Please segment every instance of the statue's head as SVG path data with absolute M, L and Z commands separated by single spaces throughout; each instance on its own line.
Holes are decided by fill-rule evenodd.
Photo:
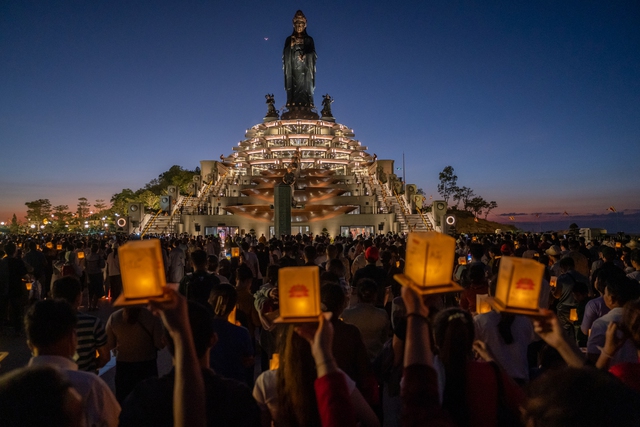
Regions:
M 293 20 L 293 24 L 295 32 L 299 34 L 303 32 L 305 29 L 307 24 L 307 20 L 305 16 L 301 10 L 298 10 L 294 16 Z

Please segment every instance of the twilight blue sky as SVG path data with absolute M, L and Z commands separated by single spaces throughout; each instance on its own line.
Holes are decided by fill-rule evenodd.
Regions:
M 0 3 L 0 220 L 15 212 L 22 218 L 25 202 L 39 198 L 74 206 L 78 197 L 108 199 L 123 188 L 137 189 L 175 163 L 193 169 L 201 159 L 216 159 L 244 137 L 244 130 L 261 121 L 265 112 L 264 93 L 275 93 L 277 109 L 285 103 L 280 55 L 296 9 L 303 9 L 317 49 L 316 104 L 324 92 L 334 96 L 333 111 L 337 121 L 353 128 L 358 139 L 380 158 L 406 159 L 406 178 L 436 197 L 437 173 L 452 164 L 462 184 L 500 205 L 492 218 L 533 229 L 566 228 L 570 222 L 640 233 L 640 4 L 636 1 L 476 1 L 312 1 L 19 1 Z M 619 211 L 615 215 L 605 211 L 611 205 Z

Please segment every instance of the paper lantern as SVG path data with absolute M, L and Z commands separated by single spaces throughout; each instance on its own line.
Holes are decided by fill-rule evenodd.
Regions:
M 52 242 L 48 242 L 47 241 L 46 246 L 48 249 L 52 249 L 53 248 L 53 244 Z
M 63 245 L 61 244 L 57 244 L 56 247 L 57 250 L 59 251 L 63 249 Z
M 496 310 L 509 313 L 529 315 L 539 315 L 539 299 L 545 266 L 533 260 L 513 257 L 503 257 L 498 274 L 498 279 L 495 297 L 488 300 Z
M 318 322 L 318 317 L 321 313 L 320 301 L 319 268 L 314 266 L 307 266 L 303 267 L 288 267 L 279 269 L 278 276 L 279 300 L 279 317 L 274 321 L 277 323 L 291 323 L 314 322 Z
M 279 355 L 278 353 L 274 353 L 271 358 L 269 364 L 269 369 L 272 370 L 277 370 L 279 367 Z
M 156 239 L 140 241 L 131 241 L 119 247 L 118 252 L 123 289 L 122 293 L 114 303 L 115 306 L 148 304 L 149 298 L 157 298 L 163 296 L 163 288 L 166 284 L 160 241 Z
M 489 295 L 487 294 L 477 294 L 476 297 L 476 313 L 479 314 L 487 313 L 491 311 L 491 306 L 489 302 Z
M 85 257 L 85 253 L 83 251 L 79 251 L 78 253 L 77 251 L 77 258 L 80 259 L 84 259 Z
M 26 289 L 27 291 L 31 291 L 32 289 L 33 283 L 30 281 L 26 281 L 25 283 Z
M 458 264 L 461 265 L 467 265 L 467 261 L 466 257 L 462 256 L 460 257 L 458 257 Z
M 622 243 L 620 242 L 616 242 L 615 244 L 615 248 L 622 248 Z
M 572 308 L 571 307 L 570 312 L 569 320 L 573 322 L 578 321 L 578 315 L 577 310 L 576 308 Z
M 240 248 L 238 247 L 232 247 L 231 250 L 231 257 L 239 257 L 240 255 Z
M 404 286 L 408 286 L 422 294 L 430 294 L 462 291 L 463 288 L 451 280 L 455 254 L 456 241 L 453 237 L 436 232 L 413 232 L 408 235 L 405 269 L 404 274 L 395 274 L 393 278 Z
M 550 286 L 555 288 L 557 285 L 557 276 L 551 276 L 550 279 Z

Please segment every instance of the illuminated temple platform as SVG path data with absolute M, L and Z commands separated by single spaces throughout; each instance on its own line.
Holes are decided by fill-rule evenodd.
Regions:
M 176 232 L 226 235 L 253 231 L 258 235 L 271 236 L 273 232 L 274 202 L 274 185 L 282 183 L 289 168 L 294 175 L 292 210 L 292 233 L 309 233 L 319 234 L 324 231 L 337 235 L 399 231 L 395 213 L 390 213 L 381 201 L 380 189 L 376 190 L 378 167 L 383 168 L 387 174 L 393 174 L 393 161 L 379 161 L 357 140 L 352 129 L 342 124 L 323 120 L 270 120 L 266 118 L 264 122 L 256 125 L 246 131 L 245 138 L 232 148 L 232 154 L 220 156 L 220 161 L 201 160 L 201 178 L 192 188 L 192 197 L 180 200 L 184 207 Z M 201 231 L 195 232 L 197 223 Z

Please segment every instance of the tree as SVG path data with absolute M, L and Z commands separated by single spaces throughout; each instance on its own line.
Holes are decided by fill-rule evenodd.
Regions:
M 96 213 L 100 213 L 106 209 L 107 207 L 107 205 L 103 199 L 97 199 L 94 204 L 93 206 L 95 210 Z
M 456 203 L 456 207 L 457 209 L 459 204 L 461 201 L 464 211 L 468 210 L 468 204 L 469 200 L 475 196 L 474 191 L 468 187 L 465 186 L 461 187 L 456 187 L 453 195 L 453 199 Z
M 78 218 L 79 221 L 83 221 L 84 219 L 88 217 L 89 213 L 90 205 L 86 197 L 80 197 L 82 198 L 78 198 L 77 211 L 76 211 Z
M 477 217 L 482 214 L 482 210 L 486 208 L 488 204 L 483 198 L 478 196 L 473 198 L 467 202 L 467 207 L 469 211 L 473 213 L 475 217 Z
M 11 221 L 9 225 L 9 231 L 14 234 L 15 234 L 19 233 L 20 229 L 20 224 L 17 219 L 15 212 L 12 217 Z
M 444 200 L 448 203 L 450 197 L 454 194 L 457 187 L 457 175 L 454 174 L 454 168 L 451 166 L 447 166 L 439 174 L 439 179 L 440 183 L 438 184 L 437 189 L 438 193 L 442 196 Z
M 137 201 L 135 193 L 130 189 L 126 188 L 120 192 L 114 194 L 110 200 L 112 204 L 111 210 L 113 214 L 126 215 L 127 213 L 127 205 L 128 203 Z
M 185 169 L 177 165 L 173 165 L 169 170 L 164 172 L 154 179 L 147 183 L 142 190 L 148 190 L 157 195 L 161 195 L 169 185 L 174 185 L 179 186 L 182 192 L 186 192 L 189 183 L 193 182 L 193 176 L 199 173 L 199 168 L 192 170 Z
M 26 218 L 32 223 L 36 223 L 40 225 L 44 219 L 49 217 L 51 213 L 51 202 L 47 199 L 40 199 L 24 203 L 27 207 L 27 213 Z
M 426 194 L 424 190 L 423 189 L 419 187 L 418 189 L 417 187 L 416 195 L 426 196 Z
M 143 203 L 147 207 L 155 210 L 159 210 L 160 200 L 160 196 L 156 194 L 149 190 L 139 190 L 136 194 L 137 200 Z
M 485 209 L 484 214 L 485 212 L 485 220 L 486 220 L 491 210 L 493 210 L 498 207 L 498 205 L 496 201 L 491 201 L 486 205 Z

